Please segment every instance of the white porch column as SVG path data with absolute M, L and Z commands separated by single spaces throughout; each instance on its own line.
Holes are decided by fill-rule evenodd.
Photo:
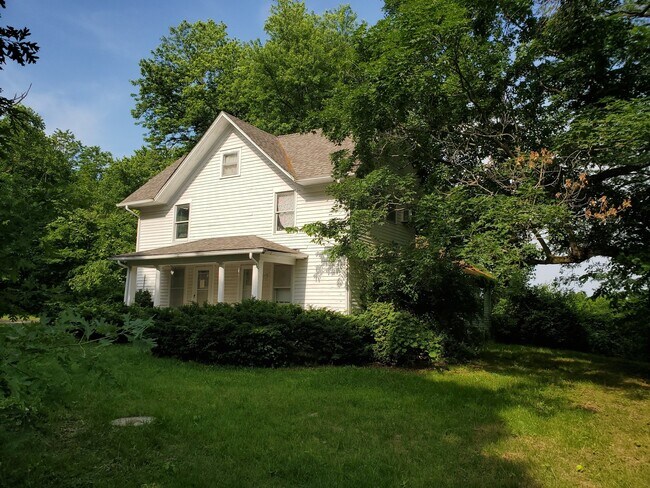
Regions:
M 225 287 L 225 267 L 224 263 L 219 263 L 218 272 L 218 278 L 217 299 L 217 303 L 224 303 Z
M 258 261 L 254 263 L 252 271 L 252 298 L 260 300 L 262 299 L 263 269 L 264 263 L 261 256 L 260 256 Z
M 161 270 L 159 266 L 156 266 L 155 282 L 155 286 L 153 299 L 153 303 L 154 307 L 159 307 L 160 305 L 161 283 Z
M 134 303 L 137 286 L 137 267 L 133 266 L 129 266 L 127 270 L 127 274 L 125 296 L 125 304 L 130 305 Z

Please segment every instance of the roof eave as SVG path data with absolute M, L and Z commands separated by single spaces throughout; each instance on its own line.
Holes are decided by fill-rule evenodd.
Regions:
M 323 176 L 317 177 L 307 178 L 296 180 L 296 184 L 297 183 L 303 186 L 308 186 L 333 182 L 334 178 L 329 175 L 327 176 Z
M 159 203 L 152 199 L 143 199 L 145 200 L 129 201 L 123 201 L 115 205 L 120 208 L 131 207 L 143 207 L 155 205 Z
M 274 253 L 280 253 L 289 256 L 293 256 L 297 259 L 302 259 L 307 257 L 306 254 L 296 251 L 291 253 L 279 251 L 268 250 L 264 248 L 250 248 L 248 249 L 237 249 L 217 251 L 203 251 L 179 253 L 173 253 L 149 255 L 142 255 L 136 256 L 120 255 L 107 258 L 114 261 L 131 261 L 154 260 L 181 258 L 208 257 L 215 256 L 224 256 L 236 254 L 264 254 L 265 252 Z

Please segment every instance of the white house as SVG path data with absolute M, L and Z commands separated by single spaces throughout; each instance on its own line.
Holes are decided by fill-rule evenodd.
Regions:
M 296 303 L 305 306 L 324 307 L 345 312 L 350 311 L 352 301 L 349 274 L 345 261 L 330 262 L 325 254 L 327 245 L 316 244 L 303 232 L 287 233 L 284 229 L 344 216 L 332 210 L 334 201 L 325 191 L 331 180 L 331 154 L 342 149 L 352 150 L 351 142 L 337 146 L 319 132 L 273 136 L 223 111 L 192 150 L 146 183 L 118 205 L 129 211 L 137 208 L 138 226 L 136 252 L 120 255 L 112 258 L 127 268 L 125 303 L 131 304 L 138 289 L 150 290 L 156 307 L 176 306 L 193 302 L 204 303 L 235 302 L 248 298 Z M 388 240 L 407 241 L 412 234 L 401 222 L 387 223 L 381 234 Z

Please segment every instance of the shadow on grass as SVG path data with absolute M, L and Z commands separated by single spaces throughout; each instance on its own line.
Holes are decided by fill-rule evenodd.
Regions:
M 626 397 L 633 400 L 642 400 L 650 396 L 650 364 L 575 352 L 518 346 L 508 346 L 492 345 L 483 352 L 480 360 L 475 363 L 476 367 L 488 372 L 522 377 L 539 384 L 563 387 L 582 382 L 616 390 Z
M 270 370 L 215 368 L 118 352 L 111 360 L 118 382 L 108 382 L 80 393 L 76 406 L 65 411 L 50 427 L 50 435 L 40 435 L 17 451 L 6 452 L 1 446 L 0 477 L 13 485 L 52 486 L 216 486 L 395 487 L 539 486 L 529 472 L 529 460 L 515 451 L 501 455 L 497 445 L 511 436 L 503 420 L 503 412 L 521 400 L 512 395 L 500 394 L 493 388 L 451 380 L 446 375 L 380 368 L 331 367 Z M 109 426 L 109 421 L 117 417 L 144 414 L 156 417 L 156 423 L 138 428 L 120 429 Z

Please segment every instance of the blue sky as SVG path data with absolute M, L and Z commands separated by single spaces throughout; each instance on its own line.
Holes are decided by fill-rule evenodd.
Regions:
M 131 95 L 135 90 L 129 81 L 139 77 L 138 60 L 148 57 L 171 26 L 177 25 L 183 20 L 193 21 L 211 19 L 225 23 L 231 36 L 244 40 L 264 37 L 263 26 L 273 2 L 269 0 L 187 0 L 181 1 L 155 0 L 8 0 L 6 10 L 0 10 L 0 24 L 31 28 L 33 40 L 41 47 L 37 64 L 24 67 L 9 63 L 0 74 L 0 85 L 6 97 L 31 89 L 24 103 L 32 107 L 44 118 L 48 132 L 58 129 L 70 129 L 85 145 L 97 145 L 119 157 L 128 155 L 143 144 L 143 131 L 129 113 L 135 104 Z M 306 0 L 307 8 L 319 13 L 347 2 L 362 19 L 373 25 L 382 15 L 383 0 Z

